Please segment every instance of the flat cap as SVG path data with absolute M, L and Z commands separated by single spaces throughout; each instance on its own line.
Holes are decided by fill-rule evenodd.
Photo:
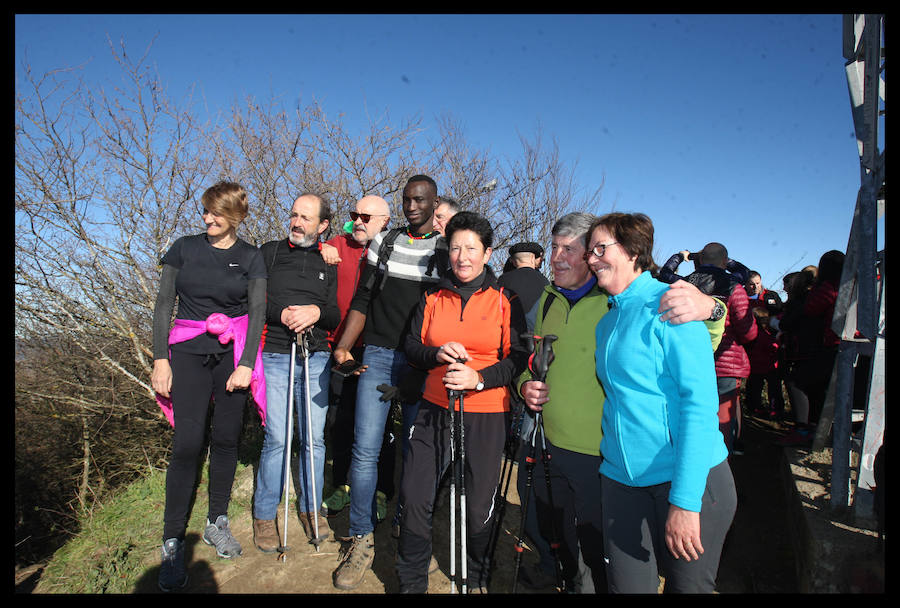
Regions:
M 527 252 L 532 253 L 537 257 L 543 257 L 544 251 L 542 247 L 536 242 L 521 242 L 515 244 L 509 248 L 509 255 L 513 255 L 517 253 L 522 253 Z

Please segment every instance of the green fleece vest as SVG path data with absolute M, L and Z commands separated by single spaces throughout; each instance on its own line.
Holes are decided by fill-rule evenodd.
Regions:
M 595 367 L 595 327 L 602 316 L 608 311 L 607 296 L 595 286 L 573 306 L 551 285 L 547 285 L 538 303 L 534 334 L 540 336 L 552 334 L 559 338 L 553 345 L 554 359 L 548 369 L 546 383 L 549 387 L 550 401 L 543 406 L 544 427 L 547 438 L 553 445 L 575 452 L 598 456 L 602 436 L 601 423 L 605 393 L 597 377 Z M 519 386 L 533 377 L 527 369 L 519 379 Z M 543 317 L 546 298 L 554 299 Z

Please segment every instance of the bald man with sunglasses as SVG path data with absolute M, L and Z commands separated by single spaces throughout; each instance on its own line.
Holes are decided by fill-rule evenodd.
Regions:
M 369 245 L 376 235 L 385 230 L 390 220 L 389 204 L 381 197 L 370 195 L 359 199 L 349 215 L 353 225 L 351 231 L 334 236 L 322 245 L 322 254 L 327 263 L 337 265 L 338 280 L 337 302 L 341 315 L 341 324 L 328 336 L 333 349 L 343 333 L 348 310 L 356 289 L 361 271 L 365 265 Z M 323 503 L 322 512 L 327 516 L 334 516 L 350 504 L 350 489 L 348 476 L 353 438 L 356 391 L 359 376 L 352 374 L 344 379 L 333 373 L 331 389 L 331 402 L 329 439 L 333 455 L 332 482 L 333 491 Z M 394 493 L 394 461 L 390 437 L 387 433 L 382 448 L 382 456 L 379 460 L 379 474 L 376 489 L 386 503 Z M 360 336 L 351 351 L 356 360 L 362 360 L 362 340 Z

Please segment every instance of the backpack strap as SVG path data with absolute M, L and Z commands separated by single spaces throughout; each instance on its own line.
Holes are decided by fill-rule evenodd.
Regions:
M 380 273 L 379 291 L 383 286 L 388 276 L 387 265 L 388 261 L 393 251 L 395 242 L 399 235 L 405 231 L 405 228 L 395 228 L 390 230 L 383 240 L 379 248 L 376 273 Z
M 544 304 L 542 310 L 542 324 L 544 320 L 545 320 L 549 310 L 552 305 L 552 297 L 548 293 L 545 298 Z
M 394 247 L 394 243 L 399 235 L 406 230 L 403 228 L 393 228 L 384 236 L 379 247 L 376 262 L 376 270 L 370 277 L 366 287 L 371 291 L 378 280 L 378 289 L 381 289 L 387 277 L 387 264 Z
M 436 241 L 433 255 L 429 259 L 425 274 L 431 276 L 436 269 L 438 278 L 442 278 L 448 273 L 449 267 L 449 249 L 445 237 L 438 237 Z

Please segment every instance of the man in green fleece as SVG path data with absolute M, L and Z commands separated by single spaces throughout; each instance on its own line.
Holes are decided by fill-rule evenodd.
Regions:
M 528 370 L 519 379 L 520 392 L 530 410 L 541 411 L 548 449 L 552 457 L 550 471 L 554 508 L 551 514 L 546 484 L 533 482 L 536 510 L 542 536 L 550 539 L 553 517 L 559 536 L 559 555 L 567 590 L 586 593 L 606 591 L 600 507 L 601 421 L 605 395 L 595 370 L 595 325 L 608 310 L 607 296 L 596 284 L 596 279 L 585 261 L 587 233 L 595 216 L 575 211 L 560 218 L 552 228 L 551 264 L 554 282 L 546 287 L 538 303 L 534 331 L 535 336 L 555 335 L 559 338 L 553 343 L 554 359 L 543 382 L 532 379 Z M 660 319 L 674 324 L 707 319 L 713 341 L 720 339 L 724 324 L 721 303 L 680 280 L 672 286 L 661 301 Z M 534 480 L 545 479 L 539 458 L 534 470 Z M 530 579 L 553 576 L 545 571 L 527 574 Z

